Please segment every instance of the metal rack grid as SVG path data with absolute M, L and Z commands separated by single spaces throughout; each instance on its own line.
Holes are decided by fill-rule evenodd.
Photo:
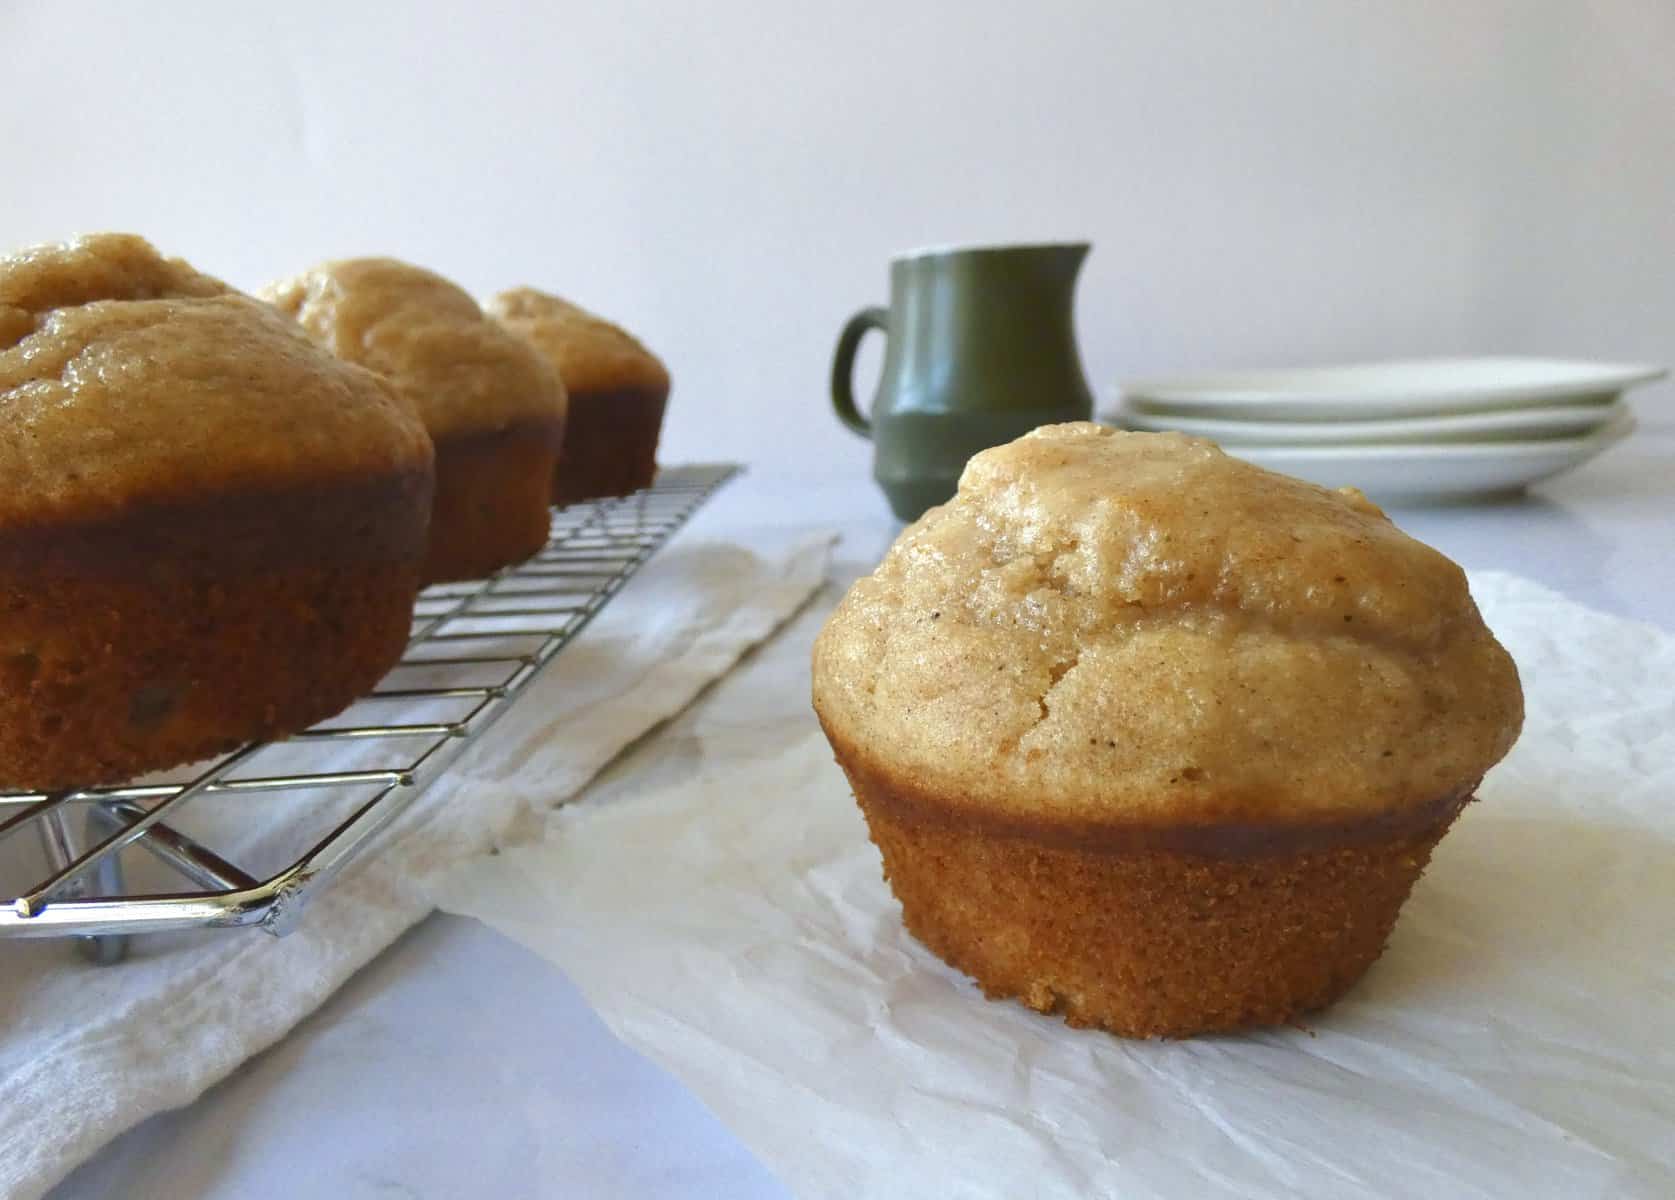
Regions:
M 283 742 L 250 745 L 181 780 L 52 793 L 0 792 L 0 842 L 34 828 L 48 873 L 0 905 L 0 937 L 77 937 L 87 957 L 107 964 L 125 956 L 129 934 L 186 928 L 255 926 L 279 936 L 293 928 L 308 900 L 419 796 L 443 769 L 490 726 L 644 563 L 739 467 L 719 465 L 664 469 L 652 487 L 629 497 L 575 505 L 554 511 L 552 539 L 536 558 L 480 582 L 435 586 L 420 594 L 408 651 L 377 689 L 347 712 Z M 188 806 L 212 801 L 294 805 L 298 821 L 321 796 L 336 796 L 335 823 L 288 865 L 257 878 L 179 827 L 178 818 Z M 128 891 L 122 853 L 131 846 L 165 866 L 172 886 L 184 878 L 190 890 Z M 306 761 L 277 771 L 262 769 L 263 757 L 281 749 Z M 83 834 L 79 839 L 71 815 L 82 817 Z M 370 708 L 380 719 L 359 720 Z M 0 880 L 0 896 L 13 890 Z

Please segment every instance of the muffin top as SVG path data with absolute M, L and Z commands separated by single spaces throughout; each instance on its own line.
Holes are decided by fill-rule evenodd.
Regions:
M 575 394 L 620 391 L 667 394 L 671 380 L 663 363 L 627 331 L 565 300 L 525 286 L 498 294 L 488 305 L 489 312 L 504 325 L 530 341 L 556 365 L 569 391 Z
M 13 528 L 114 516 L 137 504 L 185 501 L 223 492 L 429 467 L 430 442 L 410 408 L 374 375 L 326 356 L 273 310 L 129 235 L 101 234 L 25 250 L 0 261 L 0 525 Z
M 433 437 L 499 431 L 522 423 L 562 420 L 566 410 L 565 391 L 556 371 L 539 353 L 486 317 L 473 298 L 455 284 L 427 270 L 386 257 L 331 261 L 263 289 L 261 295 L 298 322 L 311 337 L 342 359 L 370 368 L 390 380 L 416 407 Z
M 873 574 L 855 583 L 819 636 L 814 653 L 814 703 L 834 741 L 910 793 L 1024 820 L 1157 826 L 1335 821 L 1408 809 L 1470 788 L 1514 743 L 1523 717 L 1516 666 L 1482 622 L 1458 565 L 1401 532 L 1355 489 L 1332 491 L 1231 459 L 1212 443 L 1176 434 L 1123 433 L 1086 422 L 1048 426 L 969 460 L 956 497 L 907 528 Z

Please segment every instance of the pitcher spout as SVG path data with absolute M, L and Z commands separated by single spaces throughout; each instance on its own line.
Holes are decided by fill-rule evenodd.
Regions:
M 1074 282 L 1091 249 L 1091 243 L 1079 242 L 1077 243 L 1054 243 L 1041 246 L 1040 251 L 1044 260 L 1050 261 L 1066 282 Z

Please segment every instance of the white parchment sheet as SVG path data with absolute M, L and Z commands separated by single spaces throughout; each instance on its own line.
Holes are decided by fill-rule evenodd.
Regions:
M 549 814 L 544 841 L 471 865 L 446 884 L 443 907 L 477 916 L 561 964 L 619 1035 L 678 1074 L 798 1195 L 844 1197 L 1654 1197 L 1675 1195 L 1675 637 L 1580 607 L 1524 579 L 1489 573 L 1472 580 L 1485 616 L 1519 662 L 1529 703 L 1525 735 L 1442 844 L 1404 912 L 1386 954 L 1352 993 L 1308 1028 L 1178 1042 L 1127 1042 L 984 998 L 906 935 L 857 811 L 812 719 L 784 718 L 752 748 L 747 726 L 717 707 L 690 776 L 649 792 L 620 788 Z M 803 643 L 765 654 L 722 686 L 765 712 L 807 707 L 806 620 L 791 631 Z

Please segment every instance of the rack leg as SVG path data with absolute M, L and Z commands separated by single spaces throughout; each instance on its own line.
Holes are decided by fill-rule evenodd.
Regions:
M 60 807 L 47 812 L 37 824 L 44 852 L 55 869 L 62 869 L 75 859 L 79 853 L 66 812 Z M 107 965 L 120 961 L 126 956 L 128 939 L 126 934 L 78 936 L 76 946 L 83 957 L 96 964 Z M 100 861 L 93 874 L 100 895 L 120 895 L 123 887 L 120 865 L 115 855 L 109 855 Z M 101 840 L 112 831 L 111 821 L 117 820 L 96 804 L 89 804 L 87 819 L 87 833 L 91 841 Z M 84 877 L 69 885 L 68 892 L 71 897 L 89 895 L 89 881 Z
M 129 951 L 129 934 L 105 934 L 82 939 L 82 951 L 89 960 L 101 965 L 111 965 L 124 959 Z M 120 854 L 106 854 L 96 865 L 92 875 L 95 894 L 107 896 L 122 896 L 126 890 Z M 102 840 L 127 823 L 118 813 L 102 804 L 88 804 L 84 825 L 90 842 Z

